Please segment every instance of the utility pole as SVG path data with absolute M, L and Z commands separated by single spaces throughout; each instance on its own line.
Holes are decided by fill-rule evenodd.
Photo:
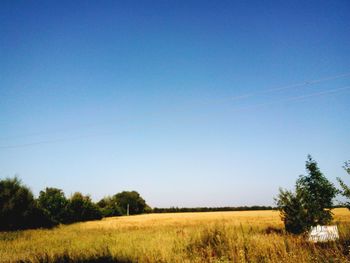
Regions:
M 127 204 L 127 216 L 129 216 L 129 204 Z

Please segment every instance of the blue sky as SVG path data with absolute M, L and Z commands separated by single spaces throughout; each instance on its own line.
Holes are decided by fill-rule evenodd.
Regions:
M 309 153 L 317 160 L 322 171 L 332 182 L 338 176 L 348 179 L 341 167 L 344 161 L 350 159 L 350 35 L 350 1 L 0 1 L 0 178 L 17 175 L 36 193 L 48 186 L 60 187 L 68 196 L 75 191 L 91 194 L 94 200 L 125 190 L 138 190 L 152 207 L 184 206 L 271 205 L 279 187 L 291 188 L 299 174 L 303 174 L 306 157 Z

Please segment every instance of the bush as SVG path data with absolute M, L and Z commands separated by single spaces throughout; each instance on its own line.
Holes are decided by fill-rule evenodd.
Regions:
M 67 208 L 68 216 L 69 214 L 68 221 L 71 222 L 85 221 L 92 220 L 98 220 L 102 218 L 102 214 L 97 205 L 94 204 L 89 196 L 85 196 L 80 193 L 81 192 L 75 192 L 69 200 Z
M 304 205 L 304 208 L 307 212 L 307 223 L 309 226 L 322 225 L 329 224 L 332 220 L 332 213 L 330 209 L 333 207 L 333 200 L 337 194 L 337 190 L 332 183 L 328 181 L 326 177 L 322 174 L 317 165 L 316 161 L 313 160 L 309 154 L 306 164 L 306 170 L 308 171 L 308 175 L 301 175 L 297 181 L 296 185 L 297 193 L 299 193 Z
M 140 195 L 138 192 L 134 191 L 124 191 L 122 192 L 117 194 L 113 197 L 116 201 L 119 206 L 120 207 L 123 214 L 127 214 L 127 208 L 129 205 L 129 214 L 139 214 L 144 213 L 148 206 L 147 205 L 145 201 Z
M 97 204 L 101 211 L 103 216 L 105 217 L 118 216 L 122 215 L 122 211 L 117 202 L 116 198 L 112 197 L 106 197 L 102 199 L 97 203 Z
M 98 204 L 93 203 L 89 195 L 84 195 L 79 192 L 74 193 L 68 200 L 61 189 L 53 188 L 47 188 L 40 192 L 38 199 L 35 200 L 30 189 L 23 185 L 19 179 L 15 177 L 16 178 L 0 180 L 0 230 L 15 230 L 31 228 L 47 227 L 51 227 L 60 223 L 70 223 L 82 221 L 98 220 L 105 216 L 118 216 L 126 213 L 127 206 L 130 206 L 130 214 L 138 214 L 152 211 L 143 198 L 135 191 L 129 192 L 125 191 L 117 194 L 112 197 L 106 197 L 99 201 Z
M 341 186 L 342 190 L 340 190 L 340 192 L 346 199 L 347 197 L 347 201 L 344 203 L 342 204 L 345 205 L 350 211 L 350 186 L 345 184 L 340 178 L 337 178 L 338 181 Z M 344 163 L 346 164 L 343 167 L 346 172 L 350 175 L 350 160 Z
M 12 179 L 8 178 L 0 181 L 0 230 L 15 230 L 31 228 L 44 227 L 50 227 L 54 225 L 54 223 L 46 212 L 39 207 L 37 203 L 34 199 L 33 195 L 29 188 L 23 185 L 19 179 L 15 177 Z
M 285 226 L 286 231 L 291 233 L 298 234 L 305 232 L 307 230 L 308 226 L 306 218 L 307 217 L 306 212 L 301 201 L 300 196 L 293 192 L 280 189 L 280 194 L 279 192 L 277 204 L 281 212 L 281 216 Z
M 38 202 L 39 206 L 46 211 L 53 221 L 57 223 L 66 223 L 68 220 L 68 213 L 67 211 L 68 201 L 65 196 L 62 190 L 55 188 L 46 188 L 45 191 L 40 191 Z
M 326 178 L 319 169 L 316 163 L 309 154 L 306 164 L 307 175 L 301 175 L 296 183 L 295 193 L 288 191 L 281 190 L 276 200 L 279 209 L 287 231 L 296 234 L 304 232 L 312 226 L 320 224 L 322 225 L 330 223 L 332 219 L 332 214 L 331 209 L 333 205 L 333 200 L 337 193 L 337 189 Z

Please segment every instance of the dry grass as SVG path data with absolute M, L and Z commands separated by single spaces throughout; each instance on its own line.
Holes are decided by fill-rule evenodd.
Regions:
M 31 230 L 8 233 L 0 233 L 0 262 L 60 262 L 299 262 L 350 262 L 349 250 L 350 242 L 350 212 L 345 209 L 335 209 L 334 223 L 338 224 L 341 236 L 340 242 L 318 245 L 308 243 L 305 238 L 288 235 L 282 231 L 283 227 L 277 211 L 216 212 L 200 213 L 158 214 L 109 218 L 99 221 L 94 221 L 58 227 L 51 230 Z

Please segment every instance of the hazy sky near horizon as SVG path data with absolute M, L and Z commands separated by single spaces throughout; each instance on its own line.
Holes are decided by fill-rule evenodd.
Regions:
M 152 207 L 186 206 L 271 205 L 279 187 L 291 188 L 299 175 L 305 173 L 306 154 L 311 154 L 318 162 L 322 172 L 332 181 L 338 176 L 349 183 L 350 179 L 342 169 L 343 162 L 350 159 L 350 1 L 0 1 L 0 178 L 9 177 L 17 174 L 36 194 L 47 186 L 62 188 L 68 196 L 75 191 L 91 194 L 94 200 L 125 190 L 138 190 Z

